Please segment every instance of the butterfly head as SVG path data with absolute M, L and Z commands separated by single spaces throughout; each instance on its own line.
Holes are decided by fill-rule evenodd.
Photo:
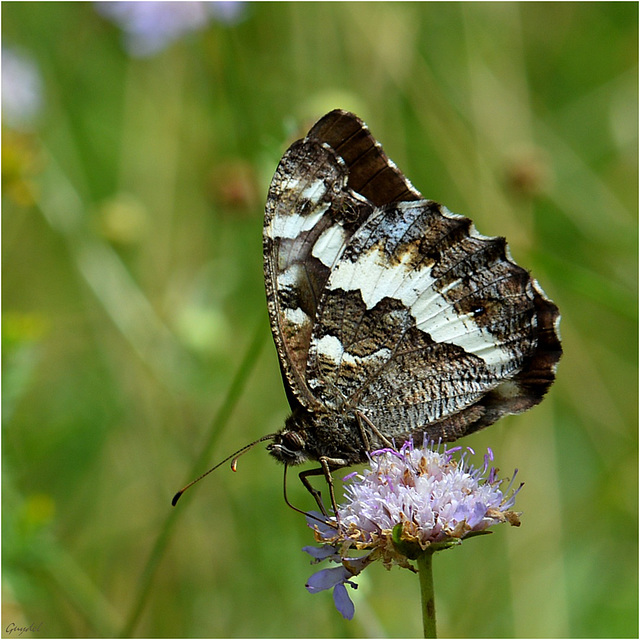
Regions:
M 272 443 L 267 447 L 271 455 L 281 462 L 287 465 L 296 465 L 301 464 L 310 459 L 306 450 L 306 442 L 303 436 L 300 432 L 291 429 L 286 428 L 274 435 Z

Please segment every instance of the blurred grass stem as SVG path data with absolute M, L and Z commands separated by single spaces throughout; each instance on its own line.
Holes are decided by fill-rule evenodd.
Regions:
M 197 459 L 189 472 L 188 477 L 190 479 L 200 472 L 210 459 L 212 450 L 233 412 L 242 394 L 249 376 L 253 370 L 266 341 L 267 333 L 265 324 L 261 321 L 256 328 L 253 338 L 230 386 L 223 402 L 208 431 L 209 435 Z M 154 577 L 165 551 L 176 521 L 184 509 L 172 509 L 167 498 L 167 506 L 170 510 L 164 524 L 159 533 L 139 580 L 135 601 L 127 620 L 120 633 L 120 637 L 131 637 L 149 596 Z M 180 504 L 184 507 L 184 497 Z

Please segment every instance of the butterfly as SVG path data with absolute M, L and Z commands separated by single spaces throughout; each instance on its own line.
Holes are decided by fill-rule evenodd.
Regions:
M 449 442 L 489 426 L 506 414 L 518 414 L 538 404 L 553 382 L 562 351 L 558 329 L 559 311 L 528 272 L 513 261 L 504 238 L 482 236 L 468 219 L 421 195 L 390 159 L 362 121 L 352 113 L 335 109 L 321 118 L 303 139 L 294 142 L 282 157 L 271 182 L 266 201 L 263 237 L 265 283 L 270 323 L 291 412 L 282 429 L 255 442 L 270 440 L 267 450 L 286 467 L 317 460 L 321 466 L 298 474 L 324 511 L 319 492 L 310 485 L 309 476 L 325 474 L 334 506 L 331 471 L 367 461 L 368 452 L 401 444 L 407 439 Z M 254 443 L 233 454 L 233 468 L 239 456 Z
M 278 165 L 267 195 L 263 240 L 265 280 L 270 321 L 291 414 L 268 448 L 274 457 L 289 466 L 312 460 L 319 461 L 325 472 L 367 461 L 368 452 L 413 438 L 452 441 L 490 425 L 506 414 L 520 413 L 539 403 L 552 383 L 561 353 L 558 310 L 528 273 L 511 259 L 505 239 L 481 236 L 468 218 L 451 213 L 442 205 L 424 198 L 395 166 L 361 120 L 353 114 L 336 109 L 319 120 L 306 136 L 289 147 Z

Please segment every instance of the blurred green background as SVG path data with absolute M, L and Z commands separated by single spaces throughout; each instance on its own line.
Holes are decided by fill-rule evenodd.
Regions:
M 288 409 L 268 325 L 262 278 L 261 227 L 267 185 L 284 149 L 324 113 L 339 106 L 362 116 L 388 153 L 423 194 L 473 218 L 482 234 L 507 236 L 515 260 L 530 269 L 561 310 L 564 349 L 557 382 L 544 403 L 525 415 L 510 417 L 464 442 L 480 453 L 490 445 L 505 476 L 516 466 L 525 485 L 516 506 L 523 513 L 521 529 L 504 527 L 435 558 L 438 625 L 442 637 L 638 637 L 637 398 L 638 7 L 636 3 L 267 3 L 107 7 L 96 3 L 2 3 L 3 59 L 3 626 L 43 625 L 22 637 L 408 637 L 421 635 L 418 581 L 410 572 L 373 566 L 358 578 L 355 620 L 346 623 L 335 610 L 329 592 L 310 596 L 303 586 L 314 569 L 300 549 L 313 540 L 301 516 L 284 506 L 281 470 L 259 446 L 240 460 L 236 475 L 225 466 L 189 492 L 174 510 L 170 498 L 186 481 L 246 443 L 281 427 Z M 294 477 L 289 482 L 292 501 L 310 509 L 310 498 Z

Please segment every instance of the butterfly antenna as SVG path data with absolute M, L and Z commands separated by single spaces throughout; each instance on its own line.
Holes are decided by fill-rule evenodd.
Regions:
M 172 506 L 175 506 L 182 495 L 185 491 L 215 470 L 230 460 L 232 460 L 231 467 L 234 472 L 236 471 L 238 458 L 256 445 L 263 441 L 273 439 L 276 434 L 269 434 L 258 439 L 243 447 L 220 462 L 189 483 L 176 493 L 172 500 Z

